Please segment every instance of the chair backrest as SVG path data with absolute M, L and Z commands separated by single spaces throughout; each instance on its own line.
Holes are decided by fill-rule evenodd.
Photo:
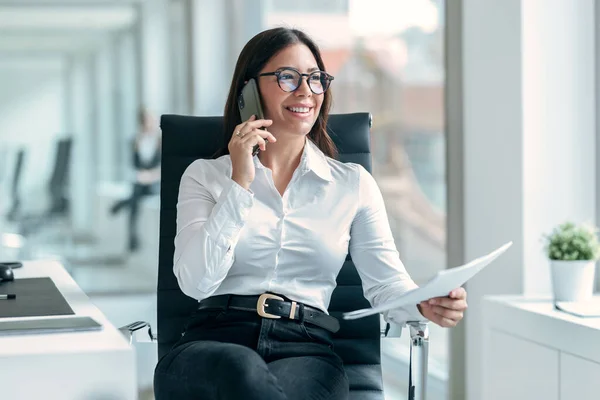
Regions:
M 196 159 L 209 158 L 226 145 L 222 134 L 223 126 L 222 117 L 197 117 L 165 115 L 160 119 L 163 136 L 160 223 L 159 265 L 157 311 L 157 325 L 159 358 L 163 356 L 181 336 L 187 319 L 197 306 L 197 301 L 188 297 L 181 292 L 172 270 L 176 227 L 176 208 L 180 178 L 187 167 Z M 334 348 L 343 360 L 350 383 L 351 398 L 370 399 L 383 399 L 380 358 L 380 320 L 378 316 L 351 321 L 342 320 L 341 313 L 370 306 L 364 297 L 360 278 L 350 257 L 348 256 L 337 278 L 337 286 L 333 293 L 329 309 L 330 314 L 339 318 L 341 328 L 335 336 Z M 328 130 L 338 149 L 340 161 L 359 163 L 371 171 L 370 136 L 371 115 L 367 113 L 330 115 Z
M 49 212 L 56 214 L 63 214 L 68 211 L 69 201 L 69 197 L 68 190 L 72 148 L 73 139 L 68 137 L 57 141 L 54 166 L 48 185 L 48 189 L 50 194 L 51 206 Z
M 6 216 L 8 221 L 15 221 L 17 218 L 20 211 L 21 202 L 19 193 L 22 177 L 23 168 L 25 157 L 26 150 L 20 147 L 15 158 L 15 165 L 13 169 L 13 173 L 11 185 L 11 191 L 10 195 L 12 199 L 11 207 Z

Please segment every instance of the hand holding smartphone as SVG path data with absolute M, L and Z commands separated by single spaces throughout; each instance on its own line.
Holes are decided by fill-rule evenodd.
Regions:
M 238 107 L 240 112 L 241 120 L 246 122 L 252 115 L 256 115 L 256 119 L 264 119 L 264 114 L 262 109 L 260 96 L 257 84 L 255 79 L 250 79 L 243 88 L 239 97 L 238 98 Z M 253 149 L 252 156 L 256 155 L 260 150 L 258 145 L 255 145 Z

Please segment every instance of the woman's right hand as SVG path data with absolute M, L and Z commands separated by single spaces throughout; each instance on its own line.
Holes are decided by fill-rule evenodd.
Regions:
M 266 151 L 266 141 L 275 142 L 276 138 L 270 133 L 262 128 L 271 126 L 272 120 L 265 119 L 257 120 L 254 115 L 247 121 L 237 125 L 228 144 L 232 165 L 232 179 L 247 190 L 248 190 L 255 177 L 255 171 L 252 153 L 255 145 L 258 145 L 262 151 Z

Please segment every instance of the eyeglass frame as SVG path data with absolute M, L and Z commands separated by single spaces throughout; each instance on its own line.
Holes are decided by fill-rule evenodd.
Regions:
M 331 82 L 335 79 L 333 75 L 330 74 L 325 71 L 317 70 L 311 72 L 307 74 L 301 72 L 295 68 L 291 67 L 282 67 L 273 72 L 269 72 L 258 74 L 257 77 L 270 76 L 276 76 L 278 85 L 280 89 L 287 93 L 292 93 L 299 89 L 302 85 L 303 77 L 307 76 L 307 83 L 312 93 L 316 95 L 320 95 L 325 93 L 329 89 Z M 294 90 L 288 91 L 284 90 L 281 86 L 280 81 L 280 73 L 287 70 L 291 70 L 299 74 L 298 85 Z M 328 80 L 328 84 L 326 88 L 320 93 L 316 93 L 311 86 L 309 80 L 310 76 L 317 73 L 325 74 Z

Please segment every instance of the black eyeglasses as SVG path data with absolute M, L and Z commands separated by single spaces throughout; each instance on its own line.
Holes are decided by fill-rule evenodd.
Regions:
M 303 74 L 296 69 L 287 67 L 288 68 L 281 68 L 274 72 L 263 73 L 258 75 L 259 77 L 264 76 L 276 76 L 277 78 L 278 84 L 281 89 L 286 92 L 293 92 L 301 86 L 303 77 L 306 76 L 309 87 L 314 94 L 321 94 L 325 92 L 334 78 L 333 76 L 323 71 L 315 71 L 308 74 Z

